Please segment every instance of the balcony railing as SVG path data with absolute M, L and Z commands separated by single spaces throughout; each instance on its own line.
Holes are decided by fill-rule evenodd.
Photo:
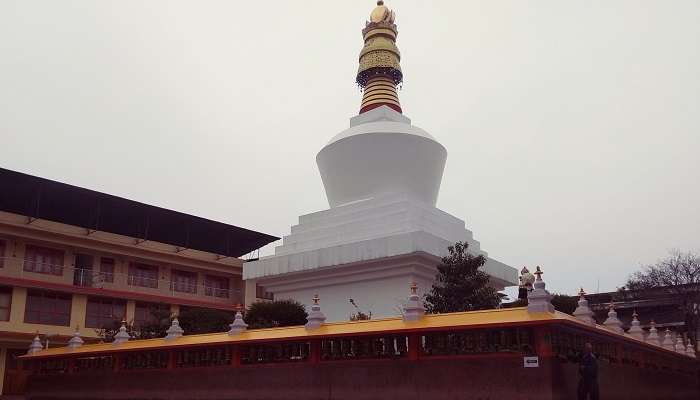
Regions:
M 9 257 L 0 257 L 0 276 L 13 276 L 24 278 L 38 279 L 36 274 L 44 274 L 51 280 L 60 279 L 70 285 L 70 275 L 74 286 L 94 288 L 106 288 L 115 285 L 126 285 L 160 290 L 174 297 L 182 293 L 221 299 L 240 298 L 243 292 L 239 289 L 227 289 L 201 284 L 195 285 L 184 283 L 171 282 L 170 280 L 151 278 L 114 272 L 104 272 L 92 269 L 48 264 L 34 263 L 41 266 L 41 270 L 28 270 L 24 267 L 31 261 Z

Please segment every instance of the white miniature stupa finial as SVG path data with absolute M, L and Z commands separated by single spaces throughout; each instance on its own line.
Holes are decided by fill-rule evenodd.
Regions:
M 685 354 L 685 347 L 686 347 L 684 343 L 683 336 L 680 334 L 678 334 L 676 340 L 674 349 L 677 353 L 684 354 Z
M 172 321 L 171 325 L 166 332 L 167 336 L 166 334 L 165 340 L 170 340 L 178 338 L 183 336 L 184 330 L 180 327 L 178 318 L 175 316 Z
M 528 293 L 528 312 L 547 312 L 554 313 L 555 311 L 554 307 L 551 303 L 551 299 L 552 297 L 550 293 L 546 291 L 545 287 L 546 287 L 545 283 L 542 279 L 542 272 L 539 266 L 537 266 L 534 275 L 536 275 L 536 279 L 533 285 L 533 290 Z
M 675 350 L 674 339 L 673 341 L 672 333 L 669 328 L 667 328 L 662 342 L 661 343 L 662 347 L 668 350 L 673 351 Z
M 693 345 L 692 344 L 690 339 L 689 339 L 686 346 L 685 353 L 685 354 L 689 356 L 689 357 L 696 358 L 696 353 Z
M 326 319 L 325 315 L 321 312 L 321 308 L 319 304 L 320 297 L 316 294 L 312 299 L 314 304 L 312 305 L 311 310 L 307 318 L 307 323 L 305 324 L 305 328 L 310 330 L 312 329 L 319 329 Z
M 622 327 L 622 323 L 617 316 L 617 313 L 614 308 L 614 305 L 611 301 L 607 319 L 603 323 L 604 326 L 609 329 L 616 333 L 620 334 L 624 334 L 624 330 Z
M 242 313 L 242 305 L 238 304 L 236 307 L 236 312 L 234 320 L 230 325 L 230 330 L 228 331 L 228 335 L 233 336 L 237 335 L 246 330 L 248 325 L 244 321 Z
M 404 321 L 414 321 L 418 320 L 423 317 L 425 313 L 425 309 L 421 300 L 417 292 L 417 284 L 413 281 L 410 286 L 411 293 L 408 298 L 407 304 L 404 308 L 404 315 L 403 317 Z
M 636 310 L 635 310 L 632 315 L 633 319 L 632 319 L 630 327 L 628 331 L 628 334 L 634 338 L 638 340 L 643 341 L 644 339 L 644 332 L 640 325 L 641 325 Z
M 73 350 L 76 349 L 84 344 L 84 342 L 80 334 L 79 326 L 76 326 L 76 328 L 72 337 L 68 342 L 68 347 Z
M 645 342 L 651 344 L 658 346 L 660 346 L 661 342 L 656 325 L 654 320 L 653 319 L 650 323 L 650 327 L 649 332 L 646 338 Z
M 31 355 L 43 350 L 43 347 L 40 339 L 38 331 L 30 344 L 27 354 Z
M 582 287 L 579 292 L 579 298 L 578 305 L 573 314 L 576 318 L 587 324 L 594 326 L 596 323 L 593 317 L 594 313 L 589 307 L 587 299 L 585 297 L 585 292 Z
M 126 321 L 122 319 L 121 327 L 120 327 L 118 332 L 114 337 L 114 339 L 112 343 L 114 345 L 119 345 L 119 344 L 127 342 L 131 337 L 127 331 L 126 325 Z

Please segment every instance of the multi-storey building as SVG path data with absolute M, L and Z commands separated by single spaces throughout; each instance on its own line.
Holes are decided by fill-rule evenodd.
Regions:
M 18 388 L 12 386 L 17 354 L 25 353 L 29 341 L 38 333 L 44 342 L 63 346 L 77 328 L 85 340 L 99 340 L 99 329 L 113 326 L 124 318 L 135 325 L 149 322 L 154 307 L 178 313 L 182 307 L 234 310 L 236 305 L 245 301 L 245 287 L 241 278 L 243 261 L 241 257 L 279 238 L 238 227 L 0 168 L 0 326 L 0 393 L 11 394 Z

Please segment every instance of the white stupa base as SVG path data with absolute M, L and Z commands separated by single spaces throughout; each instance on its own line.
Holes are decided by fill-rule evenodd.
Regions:
M 419 292 L 428 291 L 435 279 L 440 258 L 448 253 L 447 247 L 458 241 L 468 241 L 470 253 L 486 255 L 487 259 L 484 269 L 491 277 L 491 284 L 498 289 L 517 284 L 517 270 L 488 257 L 461 220 L 424 203 L 399 196 L 393 196 L 352 203 L 300 217 L 300 224 L 292 227 L 291 234 L 283 238 L 283 244 L 277 247 L 274 255 L 244 264 L 243 276 L 246 281 L 258 283 L 278 299 L 294 299 L 308 305 L 315 294 L 320 296 L 323 310 L 329 321 L 347 320 L 356 309 L 348 302 L 351 297 L 364 312 L 372 312 L 374 318 L 400 315 L 401 306 L 409 294 L 409 285 L 414 280 L 419 286 Z
M 273 293 L 276 299 L 294 299 L 308 305 L 315 294 L 321 296 L 321 306 L 329 321 L 347 320 L 356 309 L 348 302 L 352 298 L 366 314 L 371 311 L 374 318 L 399 315 L 402 304 L 410 293 L 409 284 L 414 281 L 418 284 L 420 293 L 431 289 L 441 257 L 448 255 L 448 247 L 458 241 L 468 242 L 470 253 L 488 258 L 483 270 L 491 276 L 491 284 L 499 289 L 517 283 L 517 270 L 488 257 L 463 221 L 435 207 L 447 155 L 446 149 L 424 130 L 411 124 L 410 119 L 385 105 L 351 118 L 349 128 L 336 135 L 317 155 L 317 162 L 331 209 L 301 216 L 298 223 L 275 250 L 275 255 L 244 264 L 243 273 L 247 288 L 254 289 L 256 283 Z

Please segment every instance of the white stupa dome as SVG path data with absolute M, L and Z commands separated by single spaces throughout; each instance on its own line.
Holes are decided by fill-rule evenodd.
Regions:
M 424 130 L 409 124 L 411 120 L 387 106 L 383 106 L 363 113 L 351 119 L 351 127 L 335 136 L 318 154 L 316 158 L 330 207 L 334 207 L 363 200 L 394 194 L 435 206 L 440 186 L 447 155 L 446 149 Z

